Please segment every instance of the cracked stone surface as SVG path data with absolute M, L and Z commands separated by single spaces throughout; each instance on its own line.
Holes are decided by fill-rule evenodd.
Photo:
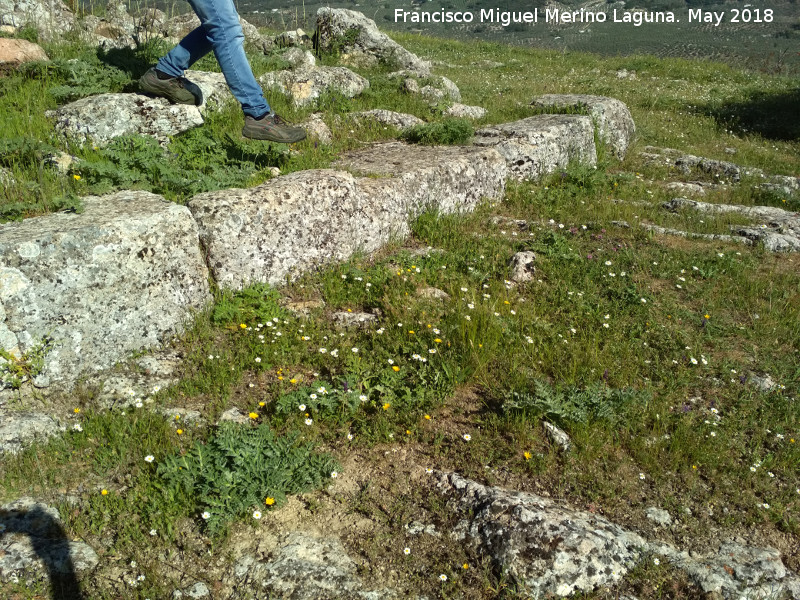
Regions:
M 3 531 L 0 535 L 0 582 L 22 577 L 33 580 L 45 579 L 49 573 L 68 574 L 72 573 L 81 574 L 93 569 L 98 564 L 98 556 L 90 546 L 83 542 L 68 541 L 65 536 L 59 513 L 56 509 L 32 498 L 24 497 L 0 507 L 0 523 Z
M 487 487 L 453 473 L 436 473 L 437 485 L 441 492 L 455 498 L 460 511 L 474 511 L 472 517 L 462 520 L 451 535 L 479 548 L 490 556 L 494 562 L 523 585 L 528 593 L 534 595 L 557 594 L 562 596 L 581 591 L 588 592 L 599 586 L 615 584 L 635 565 L 647 543 L 642 537 L 619 526 L 598 515 L 575 510 L 534 494 Z
M 261 561 L 251 556 L 243 556 L 234 564 L 234 575 L 241 589 L 257 589 L 275 596 L 294 600 L 341 599 L 388 600 L 398 597 L 390 590 L 384 589 L 378 590 L 370 589 L 358 576 L 356 563 L 350 558 L 338 539 L 331 537 L 323 538 L 297 531 L 285 536 L 268 559 Z
M 729 213 L 735 213 L 750 217 L 759 223 L 751 227 L 732 226 L 733 233 L 751 242 L 762 242 L 767 250 L 773 252 L 800 252 L 800 214 L 769 206 L 747 206 L 707 203 L 681 198 L 674 198 L 663 205 L 667 210 L 676 211 L 686 207 L 701 212 L 714 214 Z
M 147 191 L 124 191 L 101 197 L 84 197 L 84 213 L 56 213 L 0 226 L 0 336 L 6 349 L 31 350 L 47 335 L 54 340 L 52 349 L 45 355 L 43 370 L 34 382 L 38 385 L 56 384 L 69 388 L 82 375 L 91 376 L 127 358 L 133 351 L 156 347 L 182 329 L 193 313 L 211 301 L 207 269 L 200 251 L 197 227 L 188 210 Z
M 408 216 L 432 205 L 445 213 L 471 210 L 485 197 L 501 197 L 504 190 L 506 169 L 502 158 L 494 151 L 468 147 L 446 147 L 424 148 L 397 143 L 389 143 L 348 154 L 333 166 L 350 169 L 363 177 L 336 170 L 315 170 L 292 173 L 247 190 L 225 190 L 200 194 L 190 199 L 188 206 L 197 222 L 212 271 L 221 287 L 239 288 L 255 282 L 279 283 L 285 278 L 352 255 L 357 250 L 373 252 L 394 236 L 408 234 Z
M 542 107 L 571 108 L 585 107 L 597 124 L 599 137 L 604 140 L 618 160 L 624 158 L 625 154 L 635 135 L 635 125 L 629 110 L 625 104 L 618 99 L 601 96 L 574 94 L 547 94 L 533 99 L 531 105 Z
M 322 7 L 317 12 L 317 22 L 318 42 L 323 50 L 331 50 L 336 41 L 345 37 L 350 30 L 356 31 L 357 35 L 352 44 L 342 49 L 345 54 L 361 53 L 375 56 L 380 61 L 404 69 L 408 69 L 424 76 L 430 75 L 430 63 L 421 59 L 392 40 L 385 34 L 379 31 L 375 22 L 359 12 L 345 9 Z
M 594 127 L 590 117 L 575 115 L 538 115 L 517 121 L 488 127 L 477 131 L 473 143 L 480 147 L 494 147 L 505 159 L 511 175 L 518 179 L 533 179 L 566 167 L 571 160 L 586 165 L 596 165 L 597 159 L 594 141 Z
M 44 414 L 24 411 L 16 411 L 0 408 L 0 454 L 7 453 L 16 454 L 35 441 L 43 441 L 64 430 L 55 419 Z
M 596 514 L 573 509 L 562 503 L 530 493 L 485 486 L 454 473 L 437 472 L 433 476 L 435 486 L 453 502 L 460 515 L 465 516 L 450 535 L 486 554 L 534 596 L 550 593 L 565 596 L 580 591 L 586 592 L 617 583 L 647 554 L 663 555 L 677 568 L 685 571 L 692 582 L 705 593 L 715 593 L 727 600 L 753 599 L 766 600 L 785 596 L 800 600 L 800 579 L 784 566 L 779 552 L 773 548 L 759 548 L 737 543 L 723 543 L 716 552 L 698 556 L 682 551 L 667 543 L 650 541 Z
M 89 141 L 97 145 L 104 145 L 119 136 L 130 134 L 139 134 L 151 136 L 163 144 L 172 136 L 203 124 L 200 109 L 196 106 L 181 104 L 171 104 L 166 98 L 153 98 L 138 94 L 109 93 L 87 97 L 65 105 L 46 114 L 55 118 L 55 130 L 69 137 Z
M 286 70 L 266 73 L 259 78 L 259 82 L 265 89 L 272 88 L 290 97 L 296 106 L 305 106 L 313 103 L 323 94 L 327 92 L 337 92 L 348 98 L 352 98 L 360 94 L 369 87 L 369 83 L 366 79 L 344 67 L 315 67 L 295 70 Z
M 383 125 L 395 127 L 400 130 L 407 129 L 416 125 L 424 124 L 423 120 L 413 115 L 381 109 L 372 109 L 374 110 L 363 111 L 352 113 L 348 115 L 357 121 L 372 121 Z

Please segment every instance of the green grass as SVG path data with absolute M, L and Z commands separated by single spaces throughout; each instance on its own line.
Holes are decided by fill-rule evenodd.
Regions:
M 86 539 L 102 556 L 97 574 L 82 583 L 88 598 L 168 597 L 186 578 L 220 580 L 230 567 L 223 557 L 259 535 L 284 531 L 292 517 L 342 537 L 350 553 L 365 560 L 365 581 L 382 577 L 388 564 L 413 592 L 431 597 L 525 598 L 512 579 L 481 555 L 448 538 L 410 537 L 404 526 L 415 519 L 447 532 L 458 518 L 441 497 L 414 474 L 429 468 L 455 471 L 489 484 L 543 493 L 658 537 L 643 514 L 649 505 L 665 508 L 685 526 L 669 534 L 680 547 L 700 550 L 745 533 L 759 546 L 797 541 L 800 530 L 800 433 L 796 405 L 800 379 L 800 280 L 794 255 L 768 255 L 761 248 L 650 235 L 639 221 L 702 233 L 727 233 L 741 216 L 665 211 L 663 182 L 690 178 L 644 162 L 637 154 L 648 143 L 788 174 L 800 171 L 800 139 L 777 136 L 762 107 L 788 107 L 796 82 L 705 62 L 564 54 L 483 43 L 471 45 L 406 35 L 397 38 L 413 51 L 447 65 L 436 69 L 459 84 L 466 102 L 490 109 L 481 125 L 534 115 L 527 103 L 539 93 L 574 92 L 612 95 L 628 103 L 637 125 L 637 140 L 622 164 L 605 159 L 597 169 L 573 165 L 536 183 L 508 183 L 505 197 L 466 215 L 421 214 L 413 221 L 411 240 L 303 276 L 278 290 L 261 285 L 237 292 L 215 290 L 215 302 L 173 346 L 183 354 L 178 383 L 141 399 L 142 406 L 102 410 L 89 384 L 54 403 L 68 409 L 66 433 L 0 463 L 1 500 L 31 495 L 58 505 L 69 537 Z M 315 107 L 296 110 L 281 96 L 269 100 L 294 120 L 320 109 L 334 132 L 330 149 L 304 141 L 293 152 L 240 139 L 241 116 L 234 106 L 209 116 L 204 126 L 175 138 L 165 150 L 141 136 L 123 138 L 103 148 L 69 145 L 55 135 L 43 112 L 56 106 L 58 94 L 84 94 L 64 66 L 71 57 L 107 91 L 127 90 L 156 50 L 98 58 L 76 44 L 47 48 L 61 63 L 34 66 L 0 81 L 0 161 L 18 181 L 0 192 L 3 219 L 26 217 L 80 204 L 80 196 L 127 188 L 148 189 L 181 203 L 200 191 L 262 183 L 272 165 L 288 171 L 326 166 L 341 152 L 398 133 L 340 118 L 353 109 L 386 108 L 415 114 L 450 136 L 446 121 L 380 70 L 361 72 L 371 80 L 370 91 L 353 101 L 329 95 Z M 648 557 L 616 587 L 581 596 L 602 599 L 631 592 L 644 599 L 698 597 L 684 575 Z M 798 199 L 764 195 L 747 178 L 739 185 L 710 191 L 704 201 L 750 205 L 765 203 L 797 210 Z M 338 330 L 328 317 L 337 310 L 379 313 L 379 323 L 363 329 Z M 510 285 L 510 256 L 525 249 L 537 254 L 533 281 Z M 540 428 L 543 418 L 560 425 L 572 438 L 573 452 L 561 454 Z M 56 149 L 81 158 L 71 172 L 60 174 L 43 162 Z M 235 406 L 249 422 L 237 428 L 215 426 L 222 413 Z M 779 387 L 763 393 L 748 382 L 752 372 L 771 374 Z M 293 315 L 286 302 L 322 300 L 306 319 Z M 252 58 L 257 73 L 282 65 L 278 55 Z M 199 410 L 199 422 L 157 413 L 153 409 Z M 417 292 L 430 285 L 449 293 L 450 300 L 423 300 Z M 2 593 L 32 599 L 38 591 L 6 583 Z M 636 69 L 638 81 L 617 80 L 619 68 Z M 800 569 L 797 557 L 783 549 L 788 568 Z M 501 67 L 475 69 L 478 60 L 495 60 Z M 135 590 L 123 578 L 147 575 Z M 527 221 L 526 227 L 495 220 L 496 216 Z M 410 250 L 427 245 L 437 250 L 420 256 Z M 363 536 L 347 533 L 367 521 Z

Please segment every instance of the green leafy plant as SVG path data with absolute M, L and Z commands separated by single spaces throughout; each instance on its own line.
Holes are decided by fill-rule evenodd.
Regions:
M 405 131 L 401 137 L 407 142 L 426 145 L 452 145 L 465 144 L 474 135 L 474 130 L 470 122 L 465 119 L 446 119 L 442 121 L 426 124 L 417 125 Z
M 16 390 L 26 381 L 41 373 L 44 366 L 44 358 L 52 348 L 54 340 L 46 335 L 42 340 L 18 357 L 5 350 L 0 348 L 0 381 L 0 388 L 7 386 Z
M 240 291 L 234 292 L 227 290 L 221 291 L 219 300 L 215 305 L 212 317 L 212 322 L 226 324 L 232 323 L 239 324 L 249 324 L 268 321 L 274 318 L 281 318 L 285 317 L 285 311 L 278 304 L 280 294 L 273 288 L 266 284 L 255 284 Z
M 278 438 L 266 423 L 253 428 L 224 422 L 215 435 L 206 443 L 198 441 L 186 454 L 177 453 L 167 457 L 157 468 L 163 483 L 161 490 L 170 499 L 193 503 L 196 510 L 207 511 L 206 527 L 211 534 L 217 533 L 234 518 L 247 514 L 255 507 L 264 508 L 266 499 L 271 498 L 278 504 L 284 501 L 287 495 L 305 492 L 321 487 L 339 467 L 331 456 L 314 452 L 312 444 L 300 442 L 297 434 Z
M 600 421 L 614 425 L 624 420 L 626 412 L 634 404 L 643 404 L 649 397 L 648 393 L 630 388 L 614 389 L 600 385 L 594 385 L 584 388 L 553 386 L 543 380 L 534 380 L 532 389 L 506 392 L 502 409 L 507 413 L 522 412 L 535 417 L 546 418 L 562 425 L 573 423 L 585 424 Z

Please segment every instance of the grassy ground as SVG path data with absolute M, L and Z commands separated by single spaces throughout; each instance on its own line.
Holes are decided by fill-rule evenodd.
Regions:
M 414 222 L 412 239 L 304 277 L 279 290 L 256 286 L 237 295 L 217 290 L 215 304 L 173 346 L 184 356 L 179 382 L 121 410 L 99 411 L 91 385 L 51 402 L 69 416 L 69 433 L 0 463 L 1 500 L 32 494 L 58 505 L 69 537 L 87 540 L 101 557 L 100 569 L 82 585 L 90 598 L 164 598 L 199 579 L 213 585 L 230 571 L 229 555 L 256 550 L 260 540 L 297 527 L 339 535 L 369 581 L 435 598 L 525 598 L 511 580 L 482 556 L 446 538 L 411 537 L 405 525 L 416 520 L 446 532 L 456 517 L 426 482 L 426 469 L 454 470 L 483 482 L 552 496 L 690 550 L 709 551 L 736 536 L 781 550 L 788 567 L 799 571 L 800 451 L 797 400 L 800 377 L 800 282 L 796 256 L 768 254 L 758 248 L 647 235 L 636 223 L 645 221 L 689 231 L 725 233 L 738 216 L 664 212 L 664 182 L 688 178 L 642 162 L 637 152 L 648 143 L 728 160 L 776 173 L 800 172 L 800 140 L 789 117 L 797 102 L 796 81 L 745 73 L 715 63 L 633 57 L 609 59 L 398 35 L 398 42 L 428 59 L 460 86 L 465 103 L 487 106 L 486 124 L 528 116 L 527 103 L 539 93 L 576 92 L 611 95 L 628 103 L 637 125 L 637 141 L 623 164 L 606 159 L 597 170 L 574 166 L 537 183 L 510 184 L 504 200 L 463 216 L 424 214 Z M 80 96 L 63 63 L 34 67 L 0 81 L 0 159 L 18 182 L 2 189 L 0 211 L 7 220 L 80 204 L 80 196 L 126 187 L 152 189 L 180 203 L 202 190 L 261 183 L 273 164 L 287 171 L 326 166 L 341 151 L 398 133 L 334 119 L 351 110 L 379 107 L 410 112 L 430 122 L 441 119 L 436 110 L 404 94 L 381 71 L 370 71 L 371 91 L 355 101 L 330 96 L 318 106 L 334 131 L 332 148 L 299 143 L 293 152 L 240 139 L 241 117 L 234 108 L 211 116 L 204 127 L 173 139 L 166 154 L 143 139 L 132 138 L 103 149 L 60 141 L 43 113 L 65 95 Z M 46 48 L 56 61 L 77 58 L 95 78 L 94 89 L 127 90 L 159 52 L 158 47 L 110 57 L 73 45 Z M 677 571 L 646 559 L 620 586 L 584 597 L 694 598 L 699 593 Z M 712 192 L 706 201 L 797 207 L 797 199 L 763 198 L 746 183 Z M 537 253 L 535 280 L 521 286 L 509 286 L 508 259 L 520 249 Z M 339 330 L 330 323 L 331 312 L 380 309 L 380 323 L 365 329 Z M 89 162 L 61 175 L 41 163 L 51 145 Z M 248 435 L 211 426 L 231 406 L 249 415 Z M 575 449 L 564 456 L 542 433 L 543 418 L 566 429 Z M 680 524 L 662 531 L 644 517 L 650 505 L 667 509 Z M 7 597 L 33 598 L 47 589 L 8 584 L 1 588 Z M 199 410 L 201 421 L 153 413 L 152 406 Z M 752 385 L 752 373 L 770 373 L 778 386 L 766 393 Z M 269 101 L 295 121 L 307 115 L 273 94 Z M 449 293 L 450 300 L 423 300 L 416 292 L 430 285 Z M 257 73 L 281 65 L 278 57 L 252 57 Z M 315 305 L 307 319 L 294 316 L 286 303 Z M 496 216 L 527 220 L 527 228 L 495 221 Z M 636 81 L 617 79 L 622 68 L 637 71 Z M 234 445 L 240 461 L 220 459 Z M 225 473 L 235 473 L 236 483 L 224 487 Z M 428 245 L 437 250 L 420 255 L 410 251 Z

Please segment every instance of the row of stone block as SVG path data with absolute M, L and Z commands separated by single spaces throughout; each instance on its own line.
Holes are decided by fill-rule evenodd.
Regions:
M 541 115 L 479 131 L 473 146 L 425 147 L 389 142 L 343 156 L 332 169 L 295 172 L 249 189 L 231 189 L 198 194 L 184 207 L 144 191 L 124 191 L 101 197 L 86 197 L 82 214 L 58 213 L 0 226 L 0 345 L 20 360 L 47 339 L 51 340 L 42 370 L 33 378 L 34 385 L 69 388 L 82 376 L 91 377 L 140 349 L 156 347 L 177 333 L 212 300 L 209 283 L 212 277 L 220 287 L 237 289 L 256 282 L 277 284 L 292 276 L 347 257 L 357 251 L 372 252 L 394 237 L 407 235 L 410 218 L 429 208 L 444 213 L 472 211 L 482 199 L 500 199 L 508 177 L 534 178 L 575 161 L 593 165 L 596 160 L 593 123 L 587 115 Z

